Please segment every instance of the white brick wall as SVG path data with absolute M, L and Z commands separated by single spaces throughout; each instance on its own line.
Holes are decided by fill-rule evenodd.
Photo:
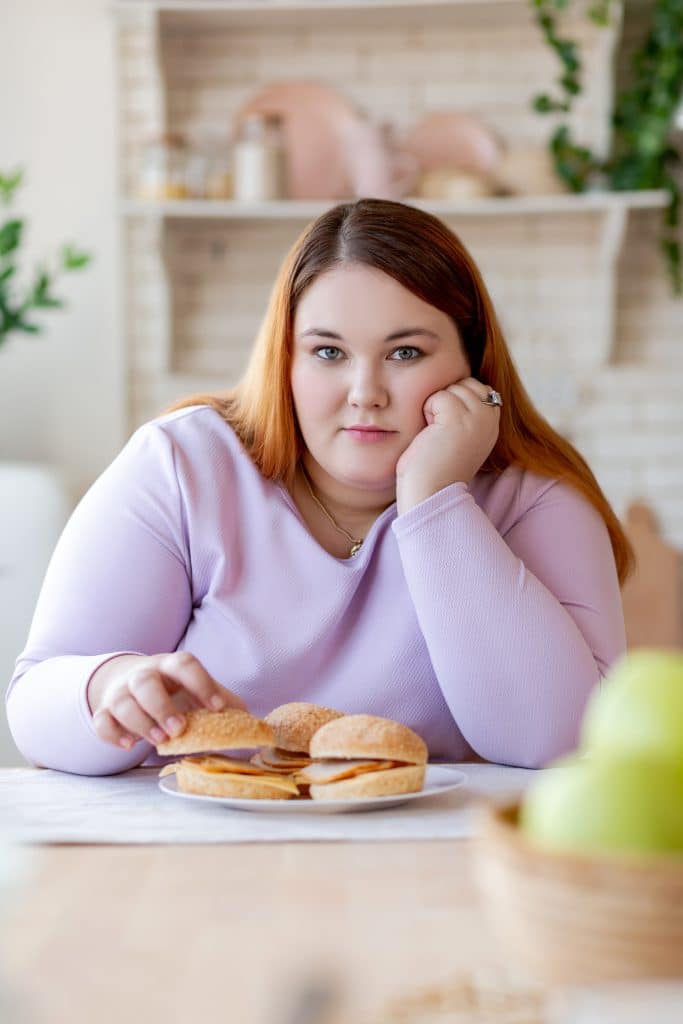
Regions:
M 628 502 L 639 497 L 646 498 L 656 509 L 665 535 L 678 546 L 683 547 L 683 404 L 683 350 L 669 369 L 648 366 L 646 361 L 633 366 L 615 365 L 606 367 L 585 384 L 582 403 L 576 418 L 572 438 L 587 458 L 618 513 L 623 515 Z
M 549 125 L 530 110 L 530 100 L 536 91 L 549 87 L 557 74 L 557 65 L 547 48 L 539 45 L 539 33 L 522 4 L 494 11 L 487 4 L 484 12 L 473 7 L 461 8 L 455 20 L 452 10 L 433 15 L 432 24 L 423 28 L 405 24 L 400 13 L 391 12 L 381 22 L 366 24 L 359 12 L 355 22 L 327 29 L 324 16 L 286 26 L 263 17 L 255 28 L 212 20 L 207 29 L 182 33 L 162 27 L 162 54 L 168 85 L 170 123 L 173 128 L 191 134 L 211 133 L 221 124 L 227 129 L 241 103 L 265 84 L 286 78 L 317 79 L 341 90 L 375 117 L 388 118 L 401 129 L 413 123 L 424 110 L 459 107 L 481 115 L 505 139 L 543 141 Z M 575 123 L 585 128 L 587 141 L 596 141 L 596 113 L 604 99 L 600 74 L 586 75 L 585 92 L 576 104 Z M 569 16 L 572 34 L 581 44 L 588 67 L 606 38 L 583 17 Z M 495 61 L 495 75 L 491 74 L 492 56 Z

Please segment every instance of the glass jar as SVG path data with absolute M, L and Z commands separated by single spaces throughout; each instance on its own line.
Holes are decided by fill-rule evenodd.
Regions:
M 187 162 L 187 182 L 188 194 L 191 198 L 221 200 L 233 198 L 233 180 L 230 147 L 227 141 L 220 138 L 208 138 L 198 145 L 191 147 Z
M 189 193 L 187 180 L 188 160 L 187 144 L 183 136 L 173 133 L 166 133 L 148 139 L 143 149 L 139 175 L 138 192 L 141 198 L 158 201 L 187 198 Z
M 255 113 L 244 117 L 238 125 L 238 132 L 233 152 L 234 196 L 237 201 L 254 202 L 282 199 L 286 197 L 286 152 L 283 128 L 283 120 L 280 115 Z
M 207 199 L 233 199 L 234 187 L 232 161 L 229 145 L 220 141 L 213 141 L 205 148 L 205 179 L 204 194 Z

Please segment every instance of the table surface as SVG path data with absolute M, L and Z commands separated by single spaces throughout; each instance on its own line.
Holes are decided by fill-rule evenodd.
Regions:
M 405 843 L 315 843 L 206 846 L 75 846 L 31 847 L 27 879 L 12 890 L 0 921 L 0 971 L 21 1006 L 26 1006 L 26 1024 L 63 1021 L 105 1024 L 130 1020 L 201 1021 L 211 1015 L 243 1024 L 296 1024 L 315 1019 L 290 1011 L 302 986 L 328 978 L 343 996 L 338 1010 L 319 1019 L 327 1024 L 389 1019 L 378 1010 L 424 986 L 451 980 L 461 971 L 504 967 L 478 907 L 470 864 L 470 840 Z

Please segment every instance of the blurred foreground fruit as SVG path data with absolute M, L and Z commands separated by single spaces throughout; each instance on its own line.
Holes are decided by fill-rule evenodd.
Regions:
M 664 760 L 639 757 L 606 757 L 596 754 L 585 756 L 571 755 L 557 762 L 541 775 L 529 788 L 520 810 L 520 826 L 527 836 L 543 846 L 559 849 L 591 852 L 656 853 L 683 853 L 683 768 Z

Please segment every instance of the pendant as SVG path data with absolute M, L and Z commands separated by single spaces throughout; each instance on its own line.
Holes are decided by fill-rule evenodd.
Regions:
M 355 556 L 360 549 L 363 543 L 362 539 L 353 543 L 351 548 L 349 557 Z

